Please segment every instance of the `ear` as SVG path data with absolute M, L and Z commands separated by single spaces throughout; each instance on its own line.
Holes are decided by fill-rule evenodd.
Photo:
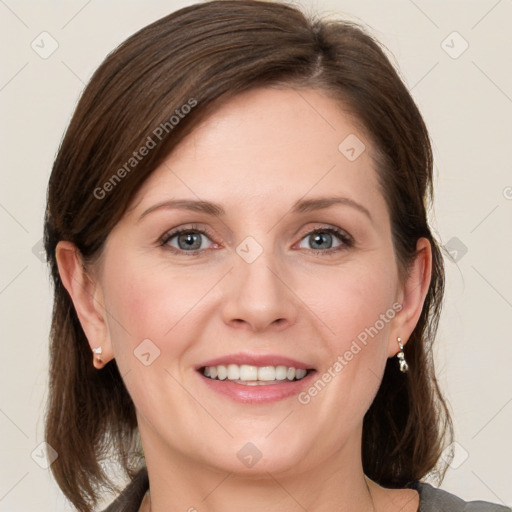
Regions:
M 400 286 L 397 301 L 402 305 L 402 309 L 395 316 L 389 341 L 388 352 L 389 357 L 396 355 L 399 350 L 397 339 L 399 336 L 402 340 L 402 345 L 405 345 L 412 333 L 420 317 L 425 299 L 430 285 L 432 270 L 432 254 L 430 242 L 425 238 L 420 238 L 417 242 L 415 259 L 412 263 L 404 283 Z
M 95 368 L 100 369 L 108 362 L 114 358 L 109 333 L 101 289 L 95 281 L 88 274 L 78 250 L 72 242 L 62 241 L 57 244 L 56 251 L 56 259 L 61 280 L 72 300 L 80 322 L 91 348 L 91 355 Z M 93 354 L 92 349 L 96 349 Z

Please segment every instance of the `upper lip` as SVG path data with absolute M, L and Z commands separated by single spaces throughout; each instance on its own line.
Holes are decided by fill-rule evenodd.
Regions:
M 239 353 L 237 354 L 231 354 L 214 358 L 204 362 L 196 366 L 197 371 L 198 369 L 205 367 L 234 364 L 239 365 L 248 365 L 261 367 L 266 366 L 280 366 L 293 367 L 297 369 L 312 369 L 312 366 L 306 363 L 288 357 L 275 354 L 259 354 Z

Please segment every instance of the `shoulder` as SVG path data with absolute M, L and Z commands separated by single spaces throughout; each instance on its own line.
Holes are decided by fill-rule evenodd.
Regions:
M 467 502 L 456 496 L 446 491 L 434 487 L 427 483 L 419 482 L 415 482 L 411 487 L 419 492 L 420 496 L 420 507 L 419 512 L 512 512 L 511 508 L 505 506 L 482 501 L 477 501 Z
M 143 467 L 139 471 L 134 478 L 122 492 L 103 512 L 138 512 L 139 509 L 145 494 L 149 487 L 149 482 L 147 468 Z

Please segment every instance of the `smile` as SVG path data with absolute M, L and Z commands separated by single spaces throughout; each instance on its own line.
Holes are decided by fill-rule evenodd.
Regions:
M 253 385 L 251 386 L 274 384 L 281 382 L 297 381 L 302 379 L 307 375 L 308 370 L 301 368 L 297 368 L 290 366 L 279 365 L 277 366 L 257 366 L 244 364 L 240 365 L 234 364 L 222 365 L 206 366 L 201 369 L 204 376 L 210 379 L 223 381 L 224 380 L 232 381 L 244 385 Z
M 261 354 L 241 352 L 230 354 L 226 354 L 200 362 L 195 368 L 201 382 L 215 394 L 224 396 L 238 403 L 254 405 L 275 403 L 299 394 L 310 384 L 317 372 L 312 361 L 294 359 L 281 354 Z

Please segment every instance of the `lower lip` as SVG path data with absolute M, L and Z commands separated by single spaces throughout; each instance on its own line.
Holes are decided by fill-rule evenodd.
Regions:
M 199 373 L 200 378 L 209 388 L 218 393 L 226 396 L 237 402 L 244 403 L 270 403 L 282 400 L 298 394 L 307 387 L 316 372 L 311 370 L 303 379 L 296 381 L 278 381 L 274 384 L 260 385 L 244 385 L 232 381 L 226 380 L 211 379 Z

